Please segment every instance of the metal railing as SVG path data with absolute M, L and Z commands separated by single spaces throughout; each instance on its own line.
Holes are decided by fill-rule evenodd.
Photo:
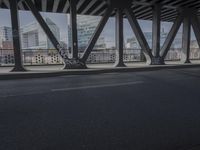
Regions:
M 43 49 L 23 49 L 22 53 L 23 61 L 24 65 L 50 65 L 63 64 L 62 58 L 58 54 L 57 50 L 53 49 L 47 49 L 49 50 Z M 116 54 L 116 50 L 112 49 L 98 49 L 94 50 L 93 50 L 89 57 L 87 61 L 88 64 L 93 64 L 110 63 L 114 63 L 116 59 L 117 55 Z M 124 52 L 124 61 L 125 63 L 132 62 L 144 62 L 145 58 L 140 49 L 125 49 Z M 14 64 L 14 53 L 13 49 L 1 49 L 0 52 L 0 64 L 1 66 L 12 65 Z M 171 49 L 168 53 L 165 60 L 170 61 L 176 61 L 181 59 L 181 49 Z M 190 58 L 192 60 L 196 60 L 200 59 L 200 49 L 194 48 L 195 49 L 191 49 Z M 67 52 L 69 57 L 71 57 L 71 55 L 70 51 L 66 49 L 66 53 Z M 79 56 L 80 57 L 84 54 L 80 52 Z
M 165 60 L 170 61 L 176 61 L 181 60 L 182 54 L 182 48 L 178 48 L 174 49 L 171 49 L 168 53 L 165 59 Z M 190 51 L 190 60 L 200 60 L 200 49 L 198 48 L 191 48 Z

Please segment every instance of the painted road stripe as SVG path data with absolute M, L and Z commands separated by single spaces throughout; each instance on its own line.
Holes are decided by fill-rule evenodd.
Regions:
M 84 87 L 75 87 L 69 88 L 71 87 L 67 88 L 54 89 L 50 90 L 53 92 L 66 91 L 79 90 L 90 89 L 97 88 L 112 87 L 126 86 L 130 85 L 141 84 L 145 82 L 143 81 L 134 81 L 136 82 L 121 83 L 108 84 L 100 85 L 82 86 Z
M 119 83 L 110 84 L 98 85 L 94 85 L 79 87 L 65 88 L 55 89 L 51 89 L 50 92 L 54 92 L 69 91 L 79 90 L 90 89 L 99 88 L 110 87 L 114 87 L 125 86 L 132 85 L 141 84 L 145 82 L 143 81 L 135 81 L 135 82 Z M 46 94 L 50 91 L 41 92 L 43 91 L 40 92 L 35 92 L 16 94 L 0 95 L 0 98 L 17 97 L 20 96 L 28 96 L 38 94 Z

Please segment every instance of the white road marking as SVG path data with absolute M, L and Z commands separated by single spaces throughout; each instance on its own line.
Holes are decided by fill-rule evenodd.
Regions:
M 134 81 L 136 82 L 121 83 L 108 84 L 100 85 L 95 85 L 87 86 L 79 87 L 75 87 L 69 88 L 71 87 L 67 88 L 55 89 L 50 90 L 53 92 L 64 91 L 66 91 L 78 90 L 89 89 L 98 88 L 111 87 L 125 86 L 130 85 L 141 84 L 145 82 L 143 81 Z
M 48 92 L 29 92 L 31 93 L 26 93 L 22 94 L 18 93 L 20 94 L 15 94 L 1 95 L 0 98 L 16 97 L 21 96 L 28 96 L 38 94 L 45 94 Z
M 50 92 L 68 91 L 79 90 L 89 89 L 98 88 L 111 87 L 115 87 L 131 85 L 140 84 L 144 83 L 144 81 L 135 81 L 135 82 L 119 83 L 110 84 L 94 85 L 79 87 L 65 88 L 55 89 L 51 89 Z M 14 94 L 0 95 L 0 98 L 17 97 L 20 96 L 28 96 L 38 94 L 46 94 L 50 91 L 39 91 L 41 92 L 36 92 L 20 93 Z

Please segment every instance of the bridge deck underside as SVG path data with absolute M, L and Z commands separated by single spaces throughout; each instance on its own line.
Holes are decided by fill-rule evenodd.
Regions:
M 152 7 L 150 7 L 156 3 L 160 3 L 163 7 L 162 6 L 161 20 L 164 21 L 174 21 L 178 14 L 177 13 L 177 9 L 184 7 L 194 8 L 199 10 L 200 8 L 200 1 L 198 0 L 136 0 L 132 2 L 132 7 L 131 7 L 137 18 L 138 19 L 151 20 L 152 18 Z M 79 14 L 100 16 L 104 14 L 106 10 L 108 4 L 106 0 L 77 0 L 77 13 Z M 39 11 L 45 12 L 64 13 L 69 13 L 70 9 L 69 8 L 69 0 L 32 0 Z M 27 6 L 24 1 L 20 1 L 18 6 L 20 10 L 29 10 Z M 1 8 L 9 8 L 9 4 L 8 0 L 1 0 Z M 198 10 L 198 15 L 200 15 L 200 13 Z M 113 17 L 115 14 L 115 12 L 113 12 Z

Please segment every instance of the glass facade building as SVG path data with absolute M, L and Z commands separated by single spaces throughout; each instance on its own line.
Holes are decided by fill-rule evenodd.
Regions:
M 37 22 L 33 22 L 33 23 L 26 25 L 21 28 L 22 48 L 25 49 L 55 49 L 54 47 L 44 32 L 40 26 Z M 57 39 L 59 42 L 60 40 L 60 30 L 58 26 L 49 18 L 47 18 L 45 19 L 47 24 Z
M 100 17 L 89 16 L 79 15 L 77 17 L 77 22 L 78 40 L 78 44 L 79 50 L 80 52 L 84 51 L 88 44 L 88 43 L 92 36 L 95 31 L 96 28 L 100 20 Z M 106 48 L 106 45 L 104 36 L 101 35 L 98 40 L 96 44 L 94 49 L 101 49 Z M 71 48 L 71 30 L 69 25 L 68 36 L 69 37 L 68 40 L 69 48 Z

